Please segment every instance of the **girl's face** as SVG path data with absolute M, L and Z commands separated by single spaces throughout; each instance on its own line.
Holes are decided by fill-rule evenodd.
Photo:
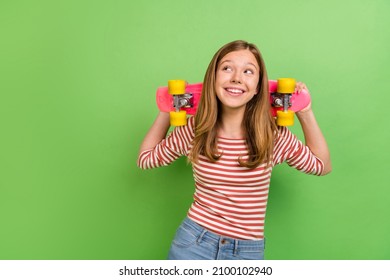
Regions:
M 221 101 L 223 108 L 228 109 L 245 109 L 247 102 L 251 100 L 257 93 L 257 86 L 259 82 L 259 74 L 260 68 L 254 55 L 248 50 L 240 50 L 238 51 L 231 52 L 224 56 L 217 67 L 215 88 L 218 99 Z

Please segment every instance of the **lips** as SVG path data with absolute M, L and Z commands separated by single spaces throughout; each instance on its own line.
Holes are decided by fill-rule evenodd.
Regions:
M 226 90 L 230 95 L 237 96 L 241 95 L 245 92 L 244 90 L 239 88 L 235 88 L 229 87 L 230 88 L 225 88 L 225 92 Z

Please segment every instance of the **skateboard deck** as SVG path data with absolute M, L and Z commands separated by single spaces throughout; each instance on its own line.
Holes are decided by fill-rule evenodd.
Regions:
M 186 92 L 192 95 L 189 97 L 191 105 L 182 107 L 179 109 L 186 111 L 187 114 L 194 115 L 196 112 L 199 101 L 201 96 L 203 83 L 197 83 L 193 84 L 186 84 Z M 171 112 L 175 110 L 173 99 L 173 95 L 169 94 L 167 85 L 166 86 L 158 87 L 156 94 L 156 100 L 159 110 L 163 112 Z M 297 112 L 309 105 L 311 99 L 309 93 L 305 90 L 303 90 L 299 93 L 295 91 L 291 94 L 290 101 L 290 105 L 288 109 L 294 112 Z M 269 80 L 269 89 L 271 108 L 272 115 L 275 116 L 277 115 L 277 111 L 281 111 L 285 108 L 281 107 L 275 106 L 274 95 L 277 91 L 278 81 L 276 80 Z
M 168 87 L 164 86 L 157 89 L 156 98 L 157 104 L 160 111 L 164 112 L 168 112 L 175 111 L 173 99 L 173 95 L 169 94 Z M 203 83 L 198 83 L 194 84 L 186 84 L 186 92 L 192 94 L 191 106 L 186 106 L 181 108 L 181 110 L 186 110 L 187 114 L 194 115 L 196 112 L 198 106 L 202 91 Z

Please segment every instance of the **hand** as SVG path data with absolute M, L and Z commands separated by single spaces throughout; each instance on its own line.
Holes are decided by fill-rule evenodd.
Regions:
M 306 91 L 309 95 L 310 94 L 308 89 L 306 85 L 302 82 L 297 82 L 296 85 L 296 91 L 298 94 L 302 92 L 302 91 Z M 304 113 L 311 110 L 311 100 L 310 103 L 304 108 L 298 112 L 297 113 L 299 116 L 299 113 Z

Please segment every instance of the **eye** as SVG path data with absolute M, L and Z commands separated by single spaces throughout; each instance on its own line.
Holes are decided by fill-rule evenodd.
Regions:
M 254 74 L 254 71 L 252 69 L 248 69 L 243 72 L 246 74 Z
M 228 72 L 232 71 L 232 68 L 230 66 L 226 65 L 227 66 L 223 66 L 222 69 L 224 71 L 228 71 Z

